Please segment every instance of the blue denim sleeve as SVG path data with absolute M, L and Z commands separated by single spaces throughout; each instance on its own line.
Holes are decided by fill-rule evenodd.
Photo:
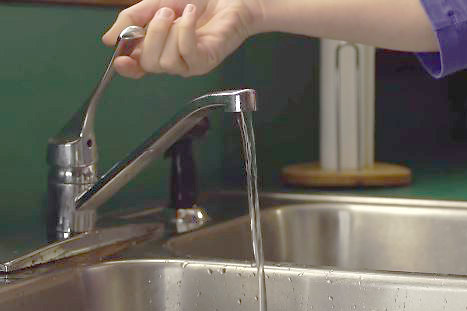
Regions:
M 423 6 L 431 22 L 439 43 L 440 48 L 440 52 L 432 53 L 416 53 L 417 56 L 427 71 L 435 78 L 440 78 L 459 70 L 467 68 L 467 0 L 421 0 Z

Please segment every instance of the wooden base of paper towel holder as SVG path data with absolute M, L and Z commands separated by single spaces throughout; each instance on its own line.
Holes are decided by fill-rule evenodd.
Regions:
M 376 162 L 373 167 L 366 168 L 361 170 L 343 170 L 338 172 L 334 171 L 325 170 L 321 168 L 319 163 L 307 163 L 295 164 L 284 167 L 281 175 L 282 181 L 286 184 L 294 186 L 315 187 L 348 187 L 371 186 L 399 186 L 411 184 L 411 169 L 400 165 Z

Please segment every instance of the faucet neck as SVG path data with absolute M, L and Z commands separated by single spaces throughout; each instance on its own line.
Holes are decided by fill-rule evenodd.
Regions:
M 91 230 L 94 224 L 86 219 L 95 219 L 95 217 L 87 217 L 91 214 L 96 215 L 92 212 L 86 214 L 86 210 L 95 210 L 105 202 L 137 175 L 156 158 L 164 154 L 167 150 L 188 133 L 214 110 L 222 108 L 228 112 L 252 111 L 256 109 L 256 102 L 255 91 L 250 89 L 227 91 L 208 94 L 192 101 L 173 118 L 153 134 L 124 159 L 116 164 L 99 180 L 95 175 L 87 180 L 96 182 L 91 187 L 86 183 L 84 192 L 82 183 L 76 184 L 74 182 L 81 179 L 72 179 L 70 184 L 60 183 L 49 183 L 49 194 L 54 193 L 55 198 L 53 202 L 67 217 L 72 214 L 72 222 L 80 222 L 79 228 L 83 231 Z M 64 144 L 54 144 L 48 149 L 53 151 L 58 150 L 73 151 L 67 155 L 66 161 L 61 161 L 59 166 L 58 161 L 51 163 L 51 172 L 48 176 L 55 176 L 58 169 L 64 168 L 69 171 L 95 165 L 95 161 L 91 161 L 91 165 L 83 165 L 75 167 L 70 164 L 84 164 L 74 160 L 86 157 L 72 152 L 89 152 L 88 148 L 94 151 L 97 160 L 97 153 L 95 143 L 90 146 L 82 146 L 66 143 Z M 86 221 L 81 221 L 80 215 L 84 215 Z M 57 157 L 49 157 L 49 159 L 57 159 Z M 62 191 L 56 189 L 67 189 Z

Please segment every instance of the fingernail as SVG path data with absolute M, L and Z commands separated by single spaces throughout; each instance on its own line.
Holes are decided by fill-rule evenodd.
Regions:
M 167 8 L 164 8 L 160 9 L 158 13 L 157 12 L 158 17 L 170 18 L 172 16 L 173 12 L 171 9 Z
M 195 8 L 196 7 L 192 4 L 188 4 L 185 8 L 184 13 L 189 14 L 193 12 Z

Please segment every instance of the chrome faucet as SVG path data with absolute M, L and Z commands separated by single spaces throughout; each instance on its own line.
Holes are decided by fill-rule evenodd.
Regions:
M 96 209 L 108 200 L 156 158 L 160 156 L 209 114 L 213 110 L 221 108 L 228 112 L 237 113 L 256 110 L 256 96 L 255 91 L 251 89 L 233 90 L 210 93 L 192 100 L 171 120 L 154 133 L 124 159 L 114 165 L 109 171 L 99 178 L 97 174 L 97 147 L 94 130 L 94 123 L 96 108 L 102 93 L 112 78 L 113 72 L 113 60 L 119 55 L 130 55 L 133 49 L 144 36 L 144 29 L 136 26 L 130 26 L 122 32 L 112 59 L 90 100 L 75 114 L 58 134 L 49 139 L 47 160 L 50 166 L 48 181 L 48 201 L 49 209 L 54 210 L 57 218 L 57 238 L 64 239 L 69 237 L 74 233 L 86 232 L 94 229 L 96 222 Z

